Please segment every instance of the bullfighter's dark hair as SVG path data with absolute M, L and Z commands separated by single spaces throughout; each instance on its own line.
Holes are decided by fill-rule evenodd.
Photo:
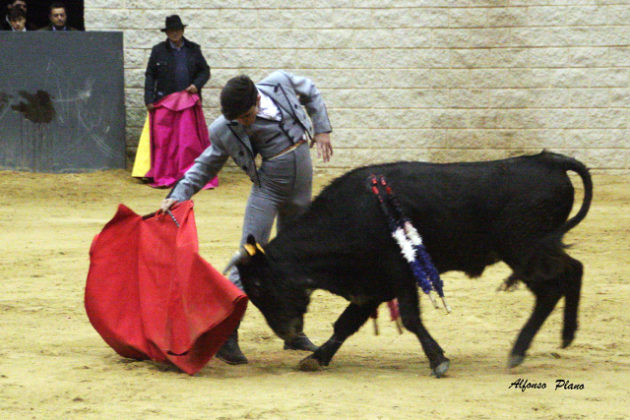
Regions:
M 26 19 L 26 14 L 22 8 L 12 8 L 7 15 L 7 18 L 9 22 L 13 22 L 21 19 L 22 18 Z
M 62 2 L 60 2 L 56 1 L 58 2 L 53 2 L 49 7 L 49 14 L 51 13 L 53 9 L 58 8 L 63 8 L 66 12 L 67 14 L 67 9 L 66 5 Z
M 245 113 L 256 104 L 258 93 L 256 86 L 248 76 L 244 75 L 239 75 L 229 80 L 222 90 L 220 95 L 221 111 L 225 118 L 229 120 L 233 120 Z

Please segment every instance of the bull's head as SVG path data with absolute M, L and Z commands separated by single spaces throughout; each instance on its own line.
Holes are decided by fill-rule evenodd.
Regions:
M 278 336 L 286 341 L 293 339 L 303 329 L 303 316 L 306 311 L 310 298 L 310 292 L 303 283 L 286 277 L 276 266 L 275 261 L 266 255 L 264 249 L 258 244 L 253 236 L 249 235 L 246 243 L 230 262 L 223 272 L 227 272 L 234 265 L 238 269 L 245 292 L 252 303 L 261 311 L 270 327 Z

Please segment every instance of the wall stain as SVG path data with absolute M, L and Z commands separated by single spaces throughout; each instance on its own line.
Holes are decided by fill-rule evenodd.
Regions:
M 34 95 L 20 89 L 19 94 L 25 100 L 16 105 L 12 105 L 11 108 L 16 111 L 22 113 L 25 118 L 35 123 L 50 123 L 54 118 L 56 114 L 50 95 L 48 92 L 39 89 Z

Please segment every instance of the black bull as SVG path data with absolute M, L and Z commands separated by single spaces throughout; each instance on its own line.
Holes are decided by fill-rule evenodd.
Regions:
M 403 325 L 417 336 L 436 376 L 442 376 L 450 365 L 442 349 L 423 326 L 420 316 L 417 286 L 410 268 L 389 231 L 387 220 L 368 184 L 369 175 L 383 175 L 393 189 L 403 211 L 419 231 L 437 269 L 441 273 L 453 270 L 462 271 L 472 277 L 481 275 L 485 267 L 502 260 L 514 271 L 509 281 L 522 280 L 536 297 L 533 312 L 518 336 L 508 362 L 510 367 L 520 365 L 536 333 L 563 295 L 565 299 L 562 345 L 567 347 L 575 337 L 583 268 L 582 264 L 565 253 L 562 236 L 586 217 L 592 197 L 592 182 L 586 167 L 577 160 L 558 154 L 543 152 L 536 155 L 484 162 L 437 164 L 413 162 L 402 162 L 357 168 L 336 179 L 319 194 L 308 210 L 263 248 L 250 236 L 249 243 L 231 263 L 238 267 L 246 294 L 260 310 L 275 333 L 287 341 L 300 330 L 313 289 L 324 289 L 345 298 L 351 302 L 335 323 L 333 336 L 299 365 L 305 370 L 327 366 L 344 341 L 361 327 L 380 303 L 398 298 Z M 575 171 L 584 183 L 584 197 L 580 210 L 568 220 L 574 202 L 574 190 L 566 171 Z

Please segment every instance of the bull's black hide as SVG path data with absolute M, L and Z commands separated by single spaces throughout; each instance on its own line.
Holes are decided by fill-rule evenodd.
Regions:
M 564 234 L 579 223 L 587 214 L 592 196 L 592 182 L 586 166 L 576 160 L 559 154 L 544 152 L 536 155 L 486 162 L 440 164 L 408 162 L 369 166 L 353 170 L 335 180 L 322 191 L 305 213 L 276 236 L 260 253 L 254 245 L 236 262 L 246 292 L 251 300 L 261 311 L 276 334 L 287 340 L 299 331 L 312 289 L 324 289 L 344 297 L 351 303 L 335 323 L 333 336 L 312 355 L 302 361 L 301 366 L 306 369 L 327 365 L 346 338 L 358 330 L 380 303 L 397 297 L 404 326 L 417 335 L 428 358 L 434 374 L 441 377 L 448 368 L 449 362 L 438 344 L 432 339 L 420 320 L 417 287 L 409 267 L 389 231 L 387 223 L 375 197 L 368 188 L 367 179 L 372 174 L 384 175 L 395 192 L 404 212 L 421 233 L 427 249 L 440 273 L 456 270 L 478 277 L 489 264 L 503 261 L 513 269 L 513 277 L 522 280 L 536 296 L 536 303 L 532 314 L 519 335 L 510 356 L 509 366 L 521 364 L 534 336 L 561 297 L 565 297 L 564 320 L 562 335 L 563 346 L 568 346 L 575 337 L 583 265 L 566 254 L 561 241 Z M 574 217 L 568 219 L 574 201 L 574 190 L 566 171 L 576 171 L 583 181 L 585 193 L 581 207 Z

